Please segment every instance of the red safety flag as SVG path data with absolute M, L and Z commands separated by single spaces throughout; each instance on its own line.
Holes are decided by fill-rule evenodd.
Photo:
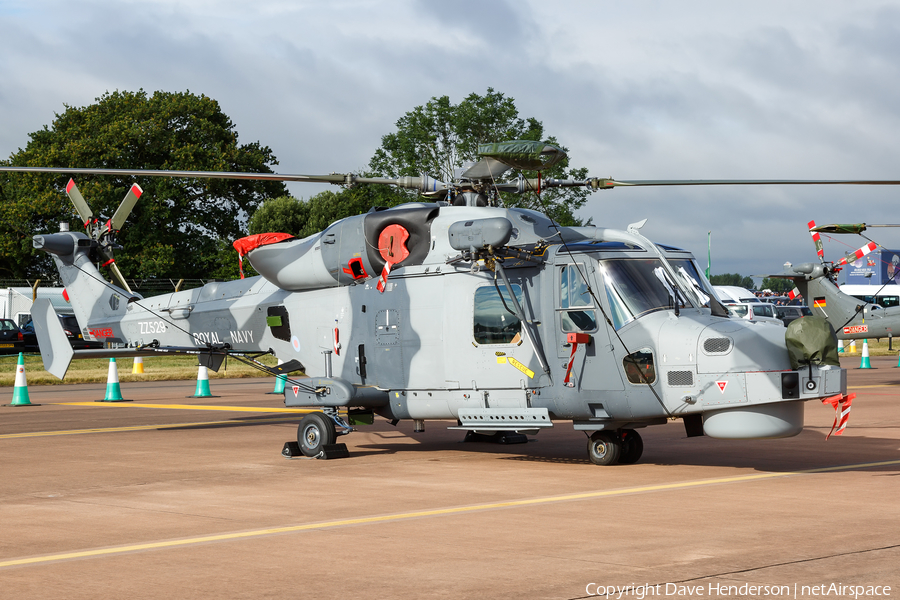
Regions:
M 831 431 L 826 436 L 826 441 L 832 434 L 841 436 L 848 422 L 852 402 L 855 397 L 855 392 L 848 395 L 843 395 L 839 394 L 822 400 L 823 404 L 830 404 L 834 406 L 836 412 L 834 422 Z
M 388 261 L 385 264 L 380 276 L 379 281 L 376 287 L 379 292 L 382 293 L 384 292 L 390 271 L 392 267 L 392 263 Z

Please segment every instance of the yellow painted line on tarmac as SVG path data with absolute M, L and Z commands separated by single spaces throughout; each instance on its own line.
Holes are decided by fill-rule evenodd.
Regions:
M 897 387 L 898 384 L 872 384 L 874 385 L 856 386 L 857 385 L 852 386 L 848 386 L 848 390 L 861 389 L 875 388 L 892 387 Z
M 159 549 L 181 548 L 201 544 L 258 538 L 264 536 L 335 528 L 349 526 L 404 521 L 413 519 L 456 515 L 500 509 L 535 506 L 570 501 L 586 500 L 643 493 L 676 490 L 723 484 L 747 482 L 801 475 L 842 471 L 883 466 L 900 465 L 900 460 L 835 466 L 788 472 L 747 475 L 609 490 L 568 494 L 563 495 L 418 511 L 388 515 L 353 518 L 297 525 L 192 537 L 188 538 L 68 552 L 33 557 L 17 558 L 0 561 L 0 568 L 31 565 L 39 565 L 74 559 L 90 558 Z
M 246 412 L 271 413 L 308 413 L 309 409 L 266 407 L 226 406 L 200 405 L 175 404 L 136 403 L 132 402 L 60 402 L 53 405 L 105 407 L 112 406 L 127 408 L 130 407 L 172 409 L 177 410 L 204 410 Z
M 260 424 L 269 423 L 277 423 L 290 420 L 289 416 L 264 419 L 237 419 L 221 421 L 144 425 L 81 429 L 52 431 L 29 432 L 6 434 L 0 434 L 0 439 L 12 439 L 71 435 L 101 433 L 108 433 L 163 429 L 185 428 L 220 425 Z

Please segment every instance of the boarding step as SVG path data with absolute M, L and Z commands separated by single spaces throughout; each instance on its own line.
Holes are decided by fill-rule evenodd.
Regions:
M 447 429 L 478 431 L 531 431 L 539 429 L 553 427 L 547 408 L 466 408 L 459 410 L 458 417 L 461 424 Z

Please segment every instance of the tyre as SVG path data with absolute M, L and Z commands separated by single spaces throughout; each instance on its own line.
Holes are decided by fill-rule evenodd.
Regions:
M 643 451 L 643 442 L 641 436 L 634 430 L 629 429 L 622 431 L 622 451 L 619 458 L 619 464 L 634 464 L 640 459 Z
M 593 433 L 588 443 L 588 452 L 591 462 L 597 465 L 605 466 L 614 464 L 618 461 L 622 448 L 622 442 L 619 436 L 609 432 L 603 431 Z
M 300 449 L 304 456 L 311 457 L 317 456 L 321 451 L 324 445 L 334 444 L 336 436 L 335 425 L 331 419 L 321 412 L 314 412 L 305 416 L 301 421 L 298 428 L 298 442 Z

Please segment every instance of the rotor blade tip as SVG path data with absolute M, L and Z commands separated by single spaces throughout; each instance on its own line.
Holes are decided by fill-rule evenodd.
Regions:
M 133 185 L 131 189 L 132 193 L 137 197 L 138 197 L 139 199 L 143 192 L 142 188 L 137 184 L 133 184 Z
M 75 185 L 74 179 L 70 178 L 70 179 L 67 184 L 66 189 L 66 193 L 68 194 Z

